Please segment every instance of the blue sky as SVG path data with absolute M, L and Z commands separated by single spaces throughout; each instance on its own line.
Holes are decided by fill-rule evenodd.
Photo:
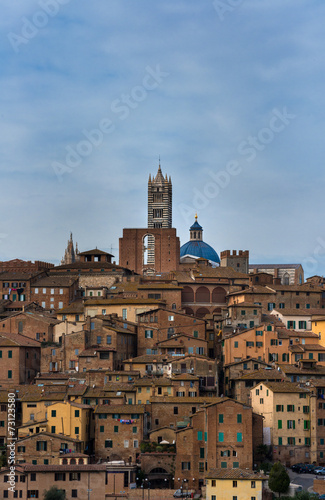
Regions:
M 183 244 L 188 240 L 188 231 L 197 210 L 205 241 L 219 252 L 225 249 L 249 249 L 251 263 L 303 263 L 306 274 L 325 274 L 325 231 L 322 224 L 325 144 L 324 96 L 325 38 L 323 27 L 325 3 L 317 0 L 165 0 L 161 2 L 125 0 L 2 0 L 0 25 L 1 41 L 0 93 L 1 107 L 1 134 L 0 261 L 14 258 L 41 259 L 57 263 L 61 259 L 71 230 L 82 251 L 96 247 L 116 253 L 123 227 L 146 227 L 148 175 L 156 173 L 160 154 L 162 171 L 173 178 L 173 223 Z

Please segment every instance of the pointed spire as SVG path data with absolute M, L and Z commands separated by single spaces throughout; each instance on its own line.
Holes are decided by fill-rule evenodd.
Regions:
M 147 182 L 151 183 L 151 174 L 149 174 L 149 181 Z

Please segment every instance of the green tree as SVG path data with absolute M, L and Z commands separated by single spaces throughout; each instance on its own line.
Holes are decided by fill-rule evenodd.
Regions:
M 64 491 L 57 488 L 57 487 L 54 486 L 49 489 L 50 490 L 45 490 L 44 495 L 44 500 L 66 500 L 66 496 Z
M 272 467 L 269 476 L 269 488 L 274 492 L 278 493 L 280 498 L 280 493 L 286 493 L 289 487 L 290 479 L 288 474 L 284 466 L 280 462 L 276 462 Z

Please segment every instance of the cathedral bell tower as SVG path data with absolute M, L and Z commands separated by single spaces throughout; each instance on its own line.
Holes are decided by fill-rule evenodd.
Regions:
M 148 228 L 172 228 L 172 187 L 171 178 L 167 179 L 167 173 L 164 179 L 162 172 L 160 162 L 157 175 L 152 177 L 149 174 L 148 189 Z

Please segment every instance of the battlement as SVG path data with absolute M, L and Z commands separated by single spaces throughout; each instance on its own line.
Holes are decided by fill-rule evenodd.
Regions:
M 244 257 L 249 258 L 249 251 L 247 250 L 244 251 L 239 249 L 237 254 L 237 250 L 231 250 L 233 251 L 227 250 L 224 251 L 221 251 L 221 255 L 220 253 L 221 258 L 230 257 Z

